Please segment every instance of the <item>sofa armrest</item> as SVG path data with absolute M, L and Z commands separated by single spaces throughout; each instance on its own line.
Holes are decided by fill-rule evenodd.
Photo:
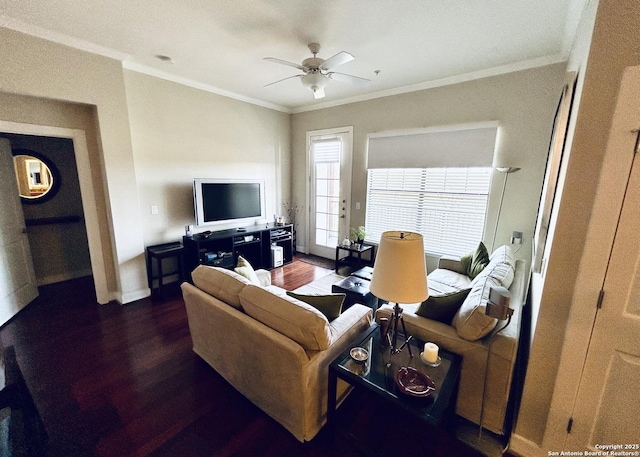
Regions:
M 339 340 L 355 326 L 360 326 L 364 324 L 369 327 L 373 319 L 373 314 L 372 309 L 364 305 L 356 303 L 347 309 L 342 313 L 337 318 L 330 322 L 330 326 L 331 340 L 330 345 Z
M 438 268 L 445 269 L 466 275 L 466 272 L 459 257 L 447 256 L 443 256 L 439 258 L 438 264 Z
M 271 275 L 270 271 L 263 269 L 259 269 L 255 271 L 255 272 L 259 280 L 262 287 L 267 287 L 271 285 Z

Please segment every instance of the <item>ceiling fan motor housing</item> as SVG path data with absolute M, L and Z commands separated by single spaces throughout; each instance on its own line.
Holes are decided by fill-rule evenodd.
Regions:
M 324 61 L 324 59 L 315 57 L 305 59 L 302 63 L 302 66 L 305 67 L 309 68 L 311 70 L 318 70 L 320 66 Z

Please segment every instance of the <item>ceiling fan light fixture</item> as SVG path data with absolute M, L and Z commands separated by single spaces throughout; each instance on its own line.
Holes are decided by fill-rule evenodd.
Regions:
M 324 93 L 324 89 L 329 81 L 326 76 L 318 72 L 311 72 L 301 77 L 301 81 L 303 86 L 313 92 L 316 99 L 323 98 L 325 94 Z
M 319 89 L 325 88 L 327 84 L 327 77 L 318 72 L 312 72 L 302 76 L 301 80 L 303 85 L 303 86 L 313 91 L 314 86 Z

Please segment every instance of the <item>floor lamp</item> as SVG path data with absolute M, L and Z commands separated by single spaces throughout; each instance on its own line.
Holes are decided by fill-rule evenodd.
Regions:
M 499 206 L 497 214 L 493 237 L 491 245 L 491 252 L 493 252 L 495 245 L 494 247 L 500 216 L 506 187 L 508 175 L 521 169 L 518 167 L 495 167 L 496 171 L 500 172 L 505 174 L 505 178 L 503 182 Z
M 428 298 L 427 281 L 423 237 L 419 234 L 411 232 L 389 231 L 382 234 L 379 245 L 370 286 L 370 291 L 378 298 L 395 304 L 387 332 L 391 331 L 391 338 L 387 333 L 383 336 L 389 339 L 392 354 L 400 352 L 407 345 L 410 356 L 412 356 L 411 349 L 408 345 L 411 338 L 406 331 L 400 303 L 410 304 L 422 302 Z M 402 325 L 405 340 L 402 346 L 398 347 L 398 324 Z

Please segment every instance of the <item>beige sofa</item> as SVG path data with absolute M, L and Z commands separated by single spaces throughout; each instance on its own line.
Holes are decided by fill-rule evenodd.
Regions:
M 261 285 L 257 285 L 231 271 L 213 267 L 198 266 L 192 274 L 194 285 L 185 282 L 181 286 L 186 307 L 194 351 L 240 392 L 289 431 L 300 441 L 309 441 L 314 437 L 326 421 L 327 406 L 328 366 L 340 353 L 347 349 L 356 335 L 371 325 L 373 310 L 357 303 L 330 322 L 316 309 L 286 295 L 284 290 L 270 285 L 270 273 L 263 270 L 256 271 Z M 338 398 L 343 399 L 347 392 L 347 384 L 341 383 L 338 387 Z
M 484 428 L 499 434 L 505 433 L 505 418 L 517 352 L 525 283 L 525 266 L 523 260 L 515 261 L 510 246 L 501 246 L 491 255 L 489 264 L 473 281 L 468 278 L 460 261 L 452 258 L 442 258 L 437 269 L 428 275 L 428 284 L 431 296 L 471 287 L 470 293 L 450 324 L 429 319 L 415 314 L 419 304 L 403 305 L 404 317 L 408 333 L 424 341 L 430 341 L 445 349 L 463 357 L 456 407 L 457 414 L 477 424 L 483 423 Z M 484 315 L 484 305 L 491 285 L 501 285 L 508 288 L 511 296 L 510 306 L 514 311 L 511 322 L 505 329 L 494 335 L 508 321 L 498 321 Z M 393 309 L 389 304 L 381 306 L 376 315 L 377 322 L 382 317 L 390 318 Z M 485 392 L 485 367 L 487 379 Z M 484 395 L 484 414 L 482 412 Z

